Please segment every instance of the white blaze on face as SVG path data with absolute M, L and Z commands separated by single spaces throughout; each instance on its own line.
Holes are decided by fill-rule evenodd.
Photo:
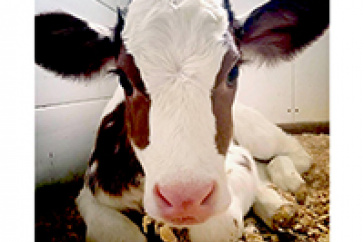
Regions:
M 216 182 L 217 211 L 225 209 L 230 201 L 227 188 L 224 161 L 225 157 L 218 152 L 215 141 L 216 129 L 216 121 L 212 111 L 211 92 L 224 55 L 227 49 L 224 45 L 223 37 L 228 25 L 225 14 L 219 3 L 212 1 L 185 0 L 177 5 L 167 1 L 134 0 L 130 6 L 123 35 L 126 47 L 133 56 L 151 100 L 151 106 L 149 116 L 150 134 L 149 138 L 150 144 L 144 149 L 140 149 L 134 145 L 135 151 L 146 173 L 145 204 L 148 213 L 158 217 L 157 207 L 153 199 L 153 189 L 156 184 L 198 184 L 212 181 Z

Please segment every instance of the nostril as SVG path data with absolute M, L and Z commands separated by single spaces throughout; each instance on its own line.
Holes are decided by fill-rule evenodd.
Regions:
M 160 203 L 161 201 L 163 205 L 167 207 L 173 207 L 172 203 L 169 201 L 168 200 L 161 192 L 158 185 L 156 185 L 155 188 L 155 192 L 160 201 Z
M 200 204 L 202 205 L 206 205 L 210 204 L 213 196 L 213 194 L 215 190 L 215 186 L 216 185 L 212 184 L 210 190 L 206 196 L 201 202 Z
M 204 206 L 209 206 L 213 204 L 213 199 L 216 189 L 215 182 L 210 183 L 201 185 L 201 184 L 177 185 L 173 185 L 161 186 L 157 183 L 154 188 L 154 192 L 156 200 L 160 207 L 165 208 L 181 208 L 185 209 L 193 207 Z
M 213 213 L 216 206 L 216 193 L 217 188 L 216 184 L 213 180 L 212 182 L 202 183 L 182 183 L 163 185 L 159 184 L 155 184 L 153 191 L 155 198 L 155 200 L 159 213 L 162 218 L 175 224 L 191 224 L 200 223 L 210 217 Z

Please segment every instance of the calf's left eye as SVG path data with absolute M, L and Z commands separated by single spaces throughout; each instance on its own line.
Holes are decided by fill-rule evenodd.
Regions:
M 236 64 L 231 70 L 228 75 L 227 80 L 226 79 L 227 86 L 232 87 L 234 87 L 236 84 L 238 78 L 239 72 L 239 68 Z

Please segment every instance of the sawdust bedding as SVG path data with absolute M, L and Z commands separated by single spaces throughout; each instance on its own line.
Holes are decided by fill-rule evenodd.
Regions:
M 255 215 L 250 212 L 247 216 L 245 220 L 246 225 L 254 229 L 256 233 L 247 237 L 249 238 L 243 238 L 243 241 L 250 242 L 273 241 L 272 242 L 284 241 L 309 242 L 313 241 L 324 242 L 329 242 L 330 221 L 329 212 L 330 207 L 329 184 L 329 136 L 324 134 L 316 135 L 310 134 L 296 135 L 295 136 L 313 158 L 314 161 L 312 166 L 307 172 L 302 175 L 307 184 L 306 190 L 298 196 L 285 192 L 280 191 L 287 199 L 296 202 L 298 207 L 297 213 L 291 224 L 287 224 L 287 228 L 279 228 L 274 232 L 262 223 Z
M 263 224 L 262 221 L 251 212 L 245 217 L 245 223 L 254 233 L 242 237 L 242 241 L 247 242 L 255 242 L 270 241 L 274 242 L 285 241 L 308 242 L 313 241 L 324 242 L 329 241 L 330 222 L 329 211 L 330 206 L 329 187 L 329 136 L 324 134 L 304 134 L 295 136 L 312 156 L 315 161 L 309 171 L 303 174 L 303 178 L 307 181 L 307 189 L 298 196 L 288 193 L 280 191 L 286 198 L 296 202 L 298 207 L 296 215 L 291 224 L 273 231 Z M 76 177 L 74 181 L 66 184 L 59 184 L 42 187 L 37 189 L 35 193 L 35 241 L 85 241 L 85 232 L 86 228 L 75 206 L 74 200 L 82 186 L 82 179 Z

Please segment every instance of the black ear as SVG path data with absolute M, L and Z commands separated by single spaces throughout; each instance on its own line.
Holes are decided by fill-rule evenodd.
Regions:
M 115 46 L 113 42 L 113 36 L 112 31 L 101 31 L 101 29 L 69 14 L 57 12 L 36 15 L 35 20 L 35 61 L 38 65 L 55 72 L 65 77 L 90 77 L 94 74 L 98 73 L 108 63 L 112 63 L 117 55 Z
M 239 40 L 238 41 L 243 55 L 257 57 L 264 62 L 272 63 L 278 60 L 289 60 L 298 52 L 322 35 L 324 31 L 329 25 L 329 0 L 272 0 L 252 11 L 240 28 L 235 30 L 235 34 Z

